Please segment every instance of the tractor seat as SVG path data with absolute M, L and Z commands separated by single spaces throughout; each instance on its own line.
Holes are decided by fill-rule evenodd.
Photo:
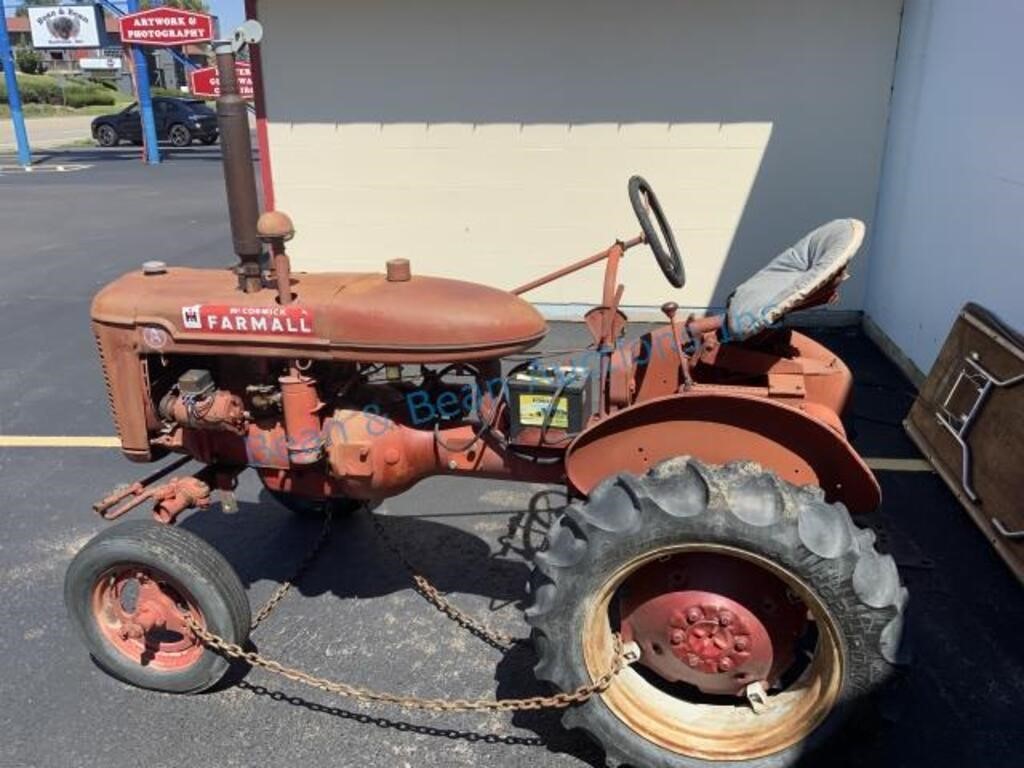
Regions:
M 734 290 L 727 302 L 727 329 L 731 339 L 740 340 L 755 336 L 774 324 L 790 311 L 819 303 L 817 295 L 843 278 L 844 270 L 861 245 L 865 231 L 864 223 L 855 219 L 837 219 L 816 229 L 772 260 L 758 272 Z

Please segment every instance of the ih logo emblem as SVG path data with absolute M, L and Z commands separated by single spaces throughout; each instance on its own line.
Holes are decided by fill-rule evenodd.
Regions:
M 184 328 L 198 330 L 202 328 L 200 309 L 201 305 L 195 305 L 182 307 L 182 319 Z

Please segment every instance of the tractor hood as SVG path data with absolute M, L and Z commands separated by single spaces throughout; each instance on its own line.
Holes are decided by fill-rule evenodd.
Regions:
M 92 319 L 101 325 L 137 328 L 139 347 L 142 351 L 246 354 L 376 362 L 442 362 L 483 360 L 523 351 L 545 336 L 546 322 L 528 302 L 502 290 L 457 280 L 417 276 L 390 282 L 383 273 L 292 273 L 292 286 L 296 299 L 291 305 L 281 306 L 273 289 L 244 294 L 237 289 L 237 276 L 230 270 L 171 268 L 156 274 L 128 273 L 99 291 L 92 305 Z

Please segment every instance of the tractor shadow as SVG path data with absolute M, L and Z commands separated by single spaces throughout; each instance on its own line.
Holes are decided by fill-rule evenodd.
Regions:
M 315 597 L 328 593 L 340 598 L 377 598 L 414 588 L 406 562 L 428 577 L 442 594 L 452 594 L 455 604 L 465 604 L 459 597 L 473 595 L 486 598 L 487 608 L 466 611 L 486 624 L 502 625 L 493 618 L 515 613 L 514 634 L 526 634 L 520 616 L 526 598 L 525 587 L 532 557 L 546 547 L 546 532 L 566 503 L 563 491 L 543 490 L 532 494 L 525 508 L 449 513 L 446 523 L 413 514 L 393 515 L 383 508 L 335 514 L 330 538 L 313 565 L 295 588 L 302 596 Z M 236 515 L 225 515 L 219 505 L 180 524 L 215 545 L 230 561 L 247 587 L 262 581 L 280 583 L 288 579 L 321 532 L 321 519 L 289 513 L 264 492 L 259 503 L 240 503 Z M 249 681 L 249 667 L 236 664 L 218 689 L 232 687 L 276 703 L 303 709 L 314 715 L 451 741 L 540 748 L 548 752 L 568 754 L 596 768 L 604 765 L 601 750 L 580 732 L 563 729 L 560 711 L 534 711 L 514 713 L 511 724 L 536 736 L 417 723 L 341 707 Z M 499 698 L 521 698 L 553 694 L 551 687 L 535 678 L 533 669 L 536 659 L 530 643 L 519 642 L 505 651 L 494 669 L 494 694 Z M 481 521 L 490 534 L 489 541 L 465 528 Z M 437 615 L 440 629 L 458 633 L 459 627 L 444 628 L 447 618 Z M 250 640 L 250 648 L 258 651 L 259 636 Z M 493 645 L 485 636 L 477 635 L 480 642 Z M 245 515 L 246 525 L 239 525 L 238 515 Z
M 492 613 L 508 606 L 522 607 L 532 554 L 545 546 L 546 531 L 565 498 L 555 490 L 536 493 L 526 509 L 485 510 L 423 516 L 415 514 L 390 514 L 386 504 L 373 510 L 338 511 L 334 513 L 329 540 L 295 589 L 304 596 L 316 597 L 329 592 L 340 598 L 376 598 L 414 588 L 408 565 L 425 576 L 444 594 L 475 595 L 487 598 Z M 247 588 L 263 580 L 279 584 L 292 578 L 300 562 L 321 534 L 322 517 L 290 513 L 262 491 L 259 503 L 240 502 L 237 514 L 225 514 L 218 504 L 179 523 L 212 544 L 228 559 Z M 475 522 L 490 532 L 498 526 L 504 531 L 493 545 L 472 530 Z
M 991 695 L 1002 698 L 1020 686 L 1002 676 L 1016 665 L 1012 639 L 1021 625 L 1017 585 L 992 557 L 986 541 L 958 509 L 940 481 L 927 473 L 880 473 L 886 499 L 882 509 L 857 523 L 877 530 L 880 548 L 894 554 L 913 598 L 908 624 L 916 659 L 898 688 L 870 706 L 821 751 L 803 753 L 796 762 L 802 766 L 938 765 L 975 764 L 972 755 L 993 755 L 998 765 L 1015 737 L 996 739 L 994 733 L 1014 734 L 1012 706 L 994 710 L 981 704 Z M 533 555 L 544 548 L 547 529 L 565 503 L 558 492 L 524 493 L 521 486 L 507 486 L 520 498 L 495 509 L 447 497 L 448 486 L 420 488 L 415 497 L 376 512 L 388 537 L 400 544 L 404 557 L 471 615 L 516 635 L 526 634 L 520 611 L 526 601 L 524 587 Z M 599 749 L 581 732 L 564 730 L 559 712 L 521 712 L 511 715 L 509 730 L 489 724 L 479 729 L 475 716 L 416 716 L 340 707 L 326 694 L 293 695 L 296 689 L 251 676 L 244 668 L 224 684 L 333 722 L 410 732 L 428 738 L 534 748 L 532 761 L 544 763 L 542 755 L 567 754 L 596 767 L 603 764 Z M 268 497 L 242 505 L 238 515 L 224 515 L 218 505 L 181 523 L 219 548 L 251 587 L 255 606 L 292 573 L 320 532 L 320 522 L 290 513 Z M 378 535 L 368 514 L 339 515 L 328 545 L 295 591 L 307 597 L 384 598 L 414 589 L 402 562 Z M 534 677 L 532 648 L 520 645 L 501 655 L 470 638 L 463 653 L 479 667 L 473 688 L 505 699 L 550 694 L 549 688 Z M 864 391 L 851 417 L 859 449 L 869 455 L 905 457 L 911 454 L 899 425 L 903 402 L 879 397 L 872 384 L 859 384 Z M 462 632 L 424 603 L 415 607 L 443 637 L 457 637 Z M 343 629 L 350 606 L 328 600 L 323 620 Z M 981 671 L 963 661 L 982 642 L 989 658 L 1004 660 Z M 845 355 L 874 360 L 859 338 L 840 336 Z M 956 629 L 967 614 L 985 630 L 971 635 L 970 646 Z M 311 615 L 297 594 L 283 602 L 281 622 L 295 609 Z M 371 639 L 380 628 L 371 622 L 359 630 Z M 880 370 L 876 379 L 886 385 L 893 376 Z M 411 594 L 403 604 L 413 607 L 421 598 Z
M 528 602 L 525 587 L 533 556 L 545 548 L 547 531 L 566 503 L 560 490 L 534 492 L 522 508 L 441 513 L 391 514 L 387 504 L 377 509 L 335 513 L 329 541 L 294 589 L 304 597 L 314 598 L 329 594 L 342 599 L 374 599 L 415 589 L 407 563 L 484 624 L 526 635 L 520 612 Z M 605 766 L 603 751 L 581 731 L 564 728 L 560 710 L 513 711 L 508 733 L 472 727 L 475 716 L 452 714 L 444 719 L 455 727 L 433 724 L 431 715 L 389 718 L 373 708 L 363 712 L 359 704 L 348 708 L 331 703 L 326 694 L 302 695 L 251 679 L 249 667 L 237 664 L 217 689 L 232 687 L 269 702 L 301 709 L 313 716 L 443 740 L 542 749 L 545 753 L 569 755 L 594 768 Z M 266 581 L 276 585 L 288 580 L 321 533 L 322 518 L 291 513 L 263 492 L 258 503 L 240 503 L 238 514 L 226 515 L 217 504 L 205 513 L 189 517 L 180 524 L 215 545 L 230 561 L 247 587 Z M 552 687 L 534 676 L 535 652 L 527 641 L 503 650 L 493 669 L 493 693 L 502 699 L 551 695 Z M 881 724 L 871 717 L 872 727 L 850 729 L 821 751 L 799 756 L 797 766 L 860 766 L 854 746 L 877 741 Z M 436 615 L 438 632 L 462 633 L 461 627 L 445 627 L 448 617 Z M 253 610 L 270 591 L 260 583 Z M 289 610 L 302 602 L 293 597 L 280 620 L 287 623 Z M 486 649 L 488 638 L 478 635 L 480 653 L 493 657 Z M 249 641 L 250 650 L 260 650 L 260 633 Z M 482 526 L 487 536 L 474 532 Z M 416 610 L 434 611 L 426 605 Z

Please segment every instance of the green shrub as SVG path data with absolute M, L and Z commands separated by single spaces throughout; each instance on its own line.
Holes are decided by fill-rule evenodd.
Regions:
M 84 79 L 88 84 L 100 87 L 107 90 L 116 91 L 118 90 L 116 82 L 112 78 L 89 77 Z
M 17 69 L 26 74 L 41 74 L 43 70 L 43 58 L 41 54 L 33 49 L 28 47 L 21 46 L 15 49 L 15 60 Z
M 78 107 L 96 105 L 108 106 L 116 103 L 116 92 L 83 78 L 70 78 L 66 80 L 63 89 L 55 78 L 43 75 L 18 75 L 18 82 L 23 104 L 41 104 L 58 105 L 65 104 L 70 107 Z M 4 82 L 0 79 L 0 103 L 7 103 L 7 94 Z
M 66 105 L 73 108 L 96 105 L 113 105 L 115 101 L 114 95 L 104 89 L 95 87 L 91 88 L 70 87 L 66 89 L 64 96 Z
M 190 98 L 190 94 L 177 90 L 155 86 L 151 88 L 151 95 L 155 97 L 186 98 Z
M 26 75 L 18 77 L 19 88 L 23 102 L 28 103 L 55 104 L 60 102 L 60 89 L 57 83 L 53 78 L 45 76 L 34 76 Z M 6 92 L 3 98 L 6 102 Z

